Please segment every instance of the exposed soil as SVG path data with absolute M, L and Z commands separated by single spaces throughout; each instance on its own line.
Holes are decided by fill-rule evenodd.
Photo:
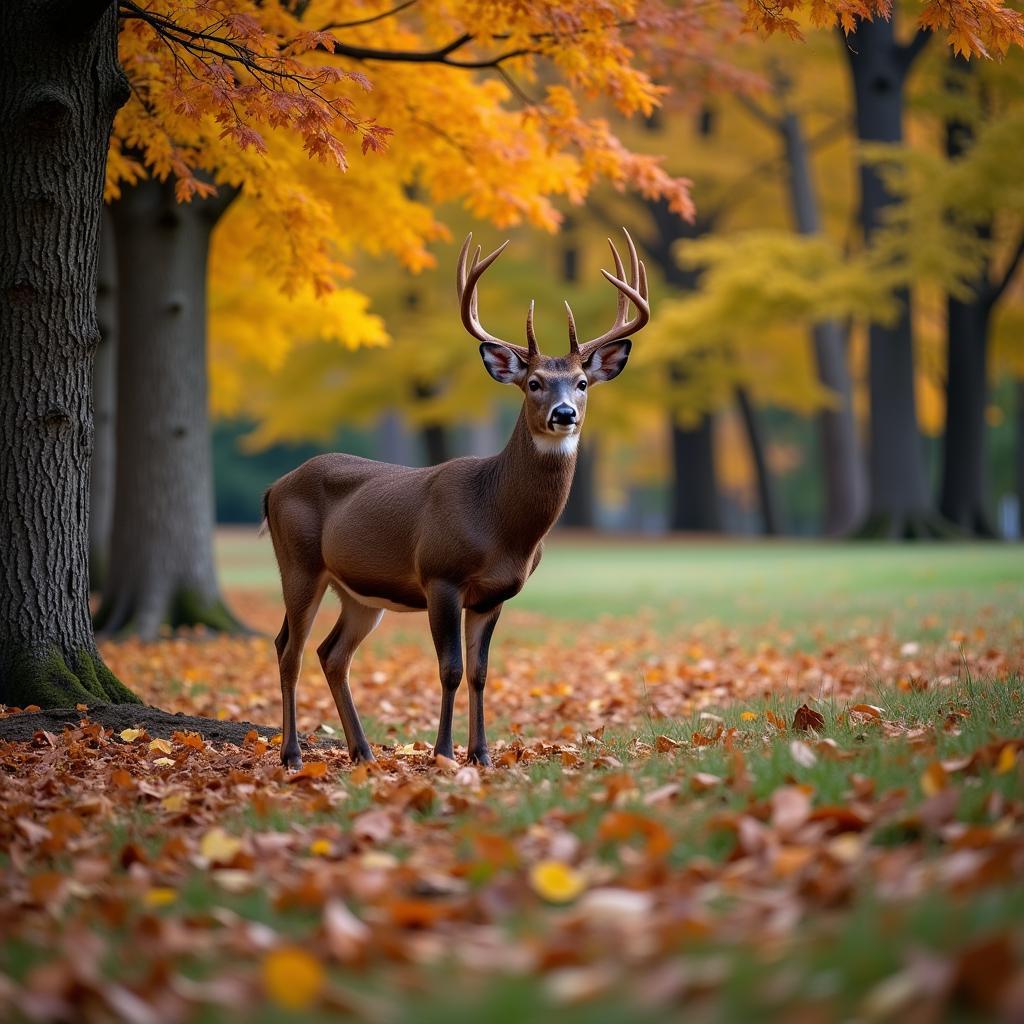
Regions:
M 0 718 L 0 741 L 30 741 L 37 732 L 44 731 L 59 733 L 68 728 L 75 728 L 84 719 L 100 724 L 116 734 L 127 728 L 145 728 L 151 738 L 169 738 L 176 732 L 196 732 L 210 742 L 227 742 L 241 747 L 249 731 L 255 730 L 258 734 L 268 738 L 278 734 L 281 730 L 242 721 L 229 721 L 169 712 L 154 707 L 136 704 L 96 704 L 83 713 L 73 708 L 17 713 Z M 339 746 L 337 740 L 317 737 L 317 746 Z

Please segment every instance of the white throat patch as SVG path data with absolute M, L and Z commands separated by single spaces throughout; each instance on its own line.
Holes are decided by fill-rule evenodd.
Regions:
M 531 434 L 532 438 L 537 450 L 544 454 L 571 455 L 576 452 L 579 440 L 579 430 L 560 436 Z

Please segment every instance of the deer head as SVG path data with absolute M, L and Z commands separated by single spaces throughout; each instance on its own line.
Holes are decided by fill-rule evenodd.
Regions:
M 625 367 L 631 347 L 630 336 L 646 326 L 650 316 L 646 271 L 629 234 L 624 228 L 630 255 L 630 277 L 627 282 L 624 267 L 614 244 L 608 239 L 616 271 L 615 275 L 602 268 L 602 274 L 618 291 L 617 314 L 613 326 L 599 337 L 579 345 L 572 310 L 566 301 L 569 339 L 569 355 L 556 357 L 540 354 L 533 323 L 534 302 L 530 304 L 526 323 L 527 347 L 512 344 L 488 333 L 479 321 L 477 285 L 481 277 L 504 250 L 508 241 L 483 259 L 479 245 L 468 267 L 467 258 L 473 234 L 469 234 L 461 249 L 457 270 L 457 283 L 463 324 L 471 335 L 481 342 L 480 351 L 486 369 L 497 382 L 516 385 L 524 392 L 526 421 L 536 447 L 543 452 L 574 453 L 586 412 L 589 387 L 616 378 Z M 629 303 L 636 307 L 636 315 L 629 319 Z

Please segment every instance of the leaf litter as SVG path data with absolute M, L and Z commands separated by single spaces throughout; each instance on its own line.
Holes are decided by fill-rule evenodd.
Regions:
M 1011 1017 L 1024 1007 L 1020 923 L 993 917 L 939 949 L 907 942 L 864 988 L 852 971 L 848 988 L 822 992 L 810 967 L 817 952 L 876 900 L 880 937 L 923 901 L 947 900 L 952 908 L 1019 900 L 1024 860 L 1020 654 L 984 632 L 913 645 L 888 634 L 851 636 L 807 652 L 765 634 L 753 649 L 730 630 L 696 627 L 680 642 L 637 622 L 581 624 L 571 649 L 538 618 L 513 613 L 495 646 L 487 692 L 494 770 L 431 755 L 439 686 L 431 650 L 393 629 L 357 655 L 352 685 L 379 760 L 352 768 L 316 657 L 307 657 L 299 688 L 305 767 L 289 774 L 279 764 L 279 688 L 269 639 L 184 637 L 103 647 L 109 665 L 166 714 L 117 709 L 139 720 L 104 725 L 104 709 L 79 708 L 34 729 L 31 709 L 0 713 L 0 1014 L 34 1019 L 149 1020 L 243 1019 L 267 1004 L 292 1013 L 341 1012 L 384 1021 L 461 979 L 527 979 L 546 1007 L 571 1007 L 611 999 L 641 1007 L 671 1007 L 713 997 L 728 982 L 738 948 L 762 965 L 754 1005 L 852 1013 L 883 1020 L 916 1005 Z M 247 611 L 268 624 L 276 608 L 265 600 Z

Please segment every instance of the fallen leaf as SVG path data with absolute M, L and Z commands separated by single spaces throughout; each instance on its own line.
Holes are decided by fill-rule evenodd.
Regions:
M 131 743 L 147 734 L 145 729 L 131 728 L 126 728 L 119 733 L 119 736 L 124 742 Z
M 811 708 L 807 704 L 802 704 L 795 712 L 792 728 L 795 730 L 804 731 L 814 730 L 819 731 L 824 728 L 825 721 L 823 715 L 819 712 Z
M 200 842 L 200 852 L 205 859 L 212 864 L 226 864 L 232 861 L 241 849 L 242 844 L 240 840 L 230 835 L 219 827 L 214 827 L 205 833 Z
M 682 747 L 681 743 L 664 735 L 657 735 L 655 743 L 655 748 L 658 753 L 666 753 Z
M 167 887 L 150 887 L 143 896 L 143 902 L 146 907 L 153 908 L 170 905 L 176 901 L 178 895 L 175 889 Z
M 288 782 L 296 782 L 307 779 L 313 779 L 322 778 L 327 772 L 327 764 L 324 762 L 310 762 L 304 764 L 302 768 L 289 776 Z
M 1006 744 L 1002 748 L 998 756 L 995 767 L 996 774 L 1001 775 L 1010 773 L 1014 769 L 1017 759 L 1017 755 L 1015 747 L 1011 744 Z
M 753 721 L 757 720 L 759 716 L 758 712 L 748 710 L 741 713 L 741 720 L 746 721 Z
M 934 797 L 947 787 L 948 777 L 941 763 L 937 761 L 932 761 L 920 778 L 921 789 L 925 796 Z
M 304 949 L 292 946 L 284 946 L 271 951 L 265 956 L 262 966 L 262 976 L 264 988 L 271 1001 L 281 1008 L 289 1010 L 307 1010 L 319 999 L 325 983 L 325 973 L 319 960 Z
M 805 743 L 799 740 L 792 740 L 789 747 L 791 756 L 796 763 L 805 768 L 809 768 L 815 765 L 817 761 L 817 756 L 811 748 Z
M 150 741 L 148 748 L 152 752 L 158 752 L 164 754 L 171 754 L 173 747 L 169 740 L 157 738 Z
M 576 899 L 585 889 L 585 881 L 582 875 L 571 866 L 560 861 L 552 860 L 544 860 L 533 866 L 530 871 L 530 883 L 535 892 L 549 903 L 568 903 Z

